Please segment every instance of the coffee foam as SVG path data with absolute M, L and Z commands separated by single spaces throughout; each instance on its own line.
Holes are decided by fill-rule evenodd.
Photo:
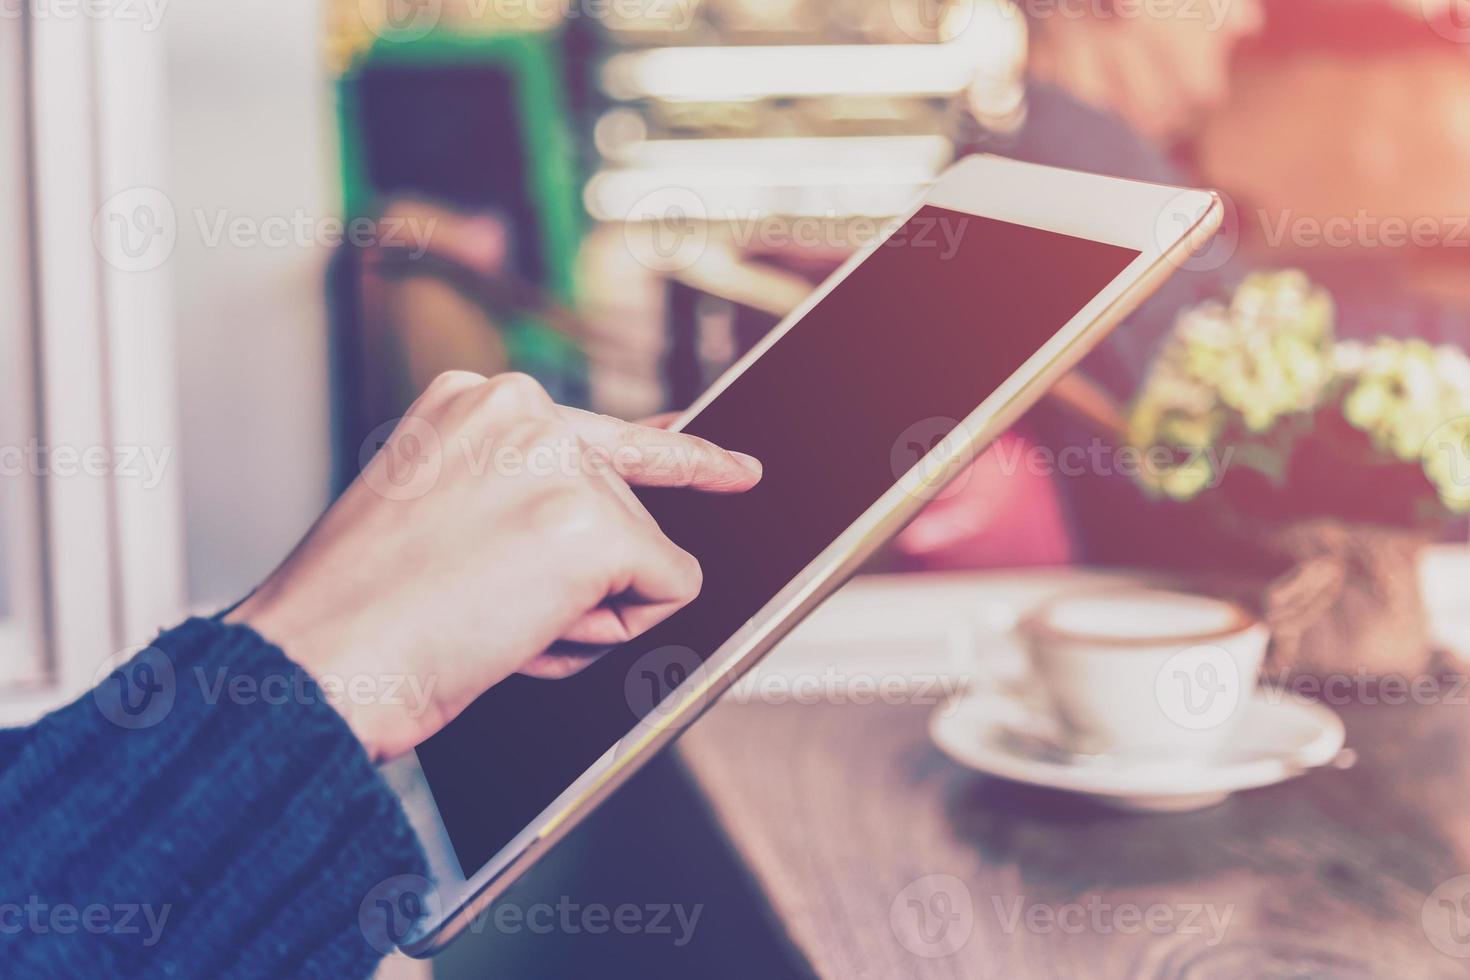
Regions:
M 1230 603 L 1205 596 L 1162 590 L 1140 590 L 1063 598 L 1048 605 L 1042 619 L 1052 629 L 1070 634 L 1122 640 L 1133 639 L 1146 640 L 1217 633 L 1245 627 L 1239 608 Z

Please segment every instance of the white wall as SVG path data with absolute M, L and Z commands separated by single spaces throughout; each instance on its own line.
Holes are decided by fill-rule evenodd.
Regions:
M 165 17 L 172 124 L 172 183 L 179 233 L 173 264 L 179 337 L 181 447 L 189 601 L 197 608 L 237 598 L 272 568 L 315 517 L 326 500 L 329 483 L 327 346 L 322 282 L 327 249 L 309 246 L 211 245 L 199 222 L 209 225 L 221 214 L 254 222 L 302 213 L 315 219 L 338 212 L 330 96 L 321 57 L 322 14 L 317 2 L 242 3 L 237 0 L 170 0 Z

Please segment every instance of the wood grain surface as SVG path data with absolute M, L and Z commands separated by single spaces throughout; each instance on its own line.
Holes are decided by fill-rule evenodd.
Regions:
M 926 738 L 928 706 L 723 704 L 681 741 L 681 755 L 797 948 L 818 975 L 834 979 L 1083 977 L 1130 978 L 1467 977 L 1470 972 L 1470 714 L 1463 697 L 1431 706 L 1362 704 L 1341 708 L 1359 763 L 1353 771 L 1320 773 L 1236 796 L 1214 809 L 1184 815 L 1129 815 L 1103 809 L 1078 798 L 985 778 L 948 761 Z

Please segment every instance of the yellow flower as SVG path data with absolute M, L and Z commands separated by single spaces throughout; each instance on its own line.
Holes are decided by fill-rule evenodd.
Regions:
M 1187 502 L 1211 485 L 1216 476 L 1213 464 L 1204 455 L 1195 455 L 1183 464 L 1166 470 L 1160 474 L 1158 480 L 1161 490 L 1172 499 L 1181 502 Z
M 1347 396 L 1344 402 L 1344 414 L 1351 425 L 1364 431 L 1373 431 L 1390 412 L 1393 404 L 1392 392 L 1389 384 L 1381 380 L 1371 379 L 1359 383 Z
M 1132 410 L 1127 435 L 1130 444 L 1145 449 L 1161 445 L 1190 460 L 1144 481 L 1152 490 L 1180 500 L 1189 499 L 1213 483 L 1217 475 L 1197 450 L 1212 448 L 1233 425 L 1253 435 L 1266 435 L 1287 415 L 1311 412 L 1321 403 L 1334 378 L 1332 336 L 1334 310 L 1331 298 L 1297 270 L 1248 275 L 1227 303 L 1206 302 L 1181 313 Z
M 1211 448 L 1228 435 L 1269 458 L 1290 450 L 1290 438 L 1265 440 L 1285 418 L 1314 412 L 1341 389 L 1341 410 L 1347 423 L 1366 434 L 1376 451 L 1409 464 L 1417 460 L 1447 509 L 1470 514 L 1470 358 L 1459 348 L 1385 338 L 1370 343 L 1334 342 L 1331 298 L 1297 270 L 1256 273 L 1245 279 L 1227 304 L 1208 301 L 1181 314 L 1129 415 L 1127 442 L 1144 450 L 1157 446 L 1174 451 L 1175 465 L 1146 473 L 1141 481 L 1150 491 L 1186 501 L 1214 483 L 1217 475 L 1201 450 Z
M 1343 403 L 1344 416 L 1351 425 L 1368 435 L 1375 448 L 1403 462 L 1424 461 L 1427 475 L 1442 488 L 1434 473 L 1449 474 L 1454 466 L 1431 472 L 1429 455 L 1446 452 L 1453 442 L 1443 443 L 1443 434 L 1459 416 L 1470 415 L 1470 359 L 1456 347 L 1433 347 L 1421 340 L 1381 339 L 1362 349 L 1360 361 Z
M 1439 427 L 1425 443 L 1423 462 L 1424 472 L 1434 486 L 1442 502 L 1450 512 L 1460 514 L 1470 513 L 1470 414 L 1452 420 Z

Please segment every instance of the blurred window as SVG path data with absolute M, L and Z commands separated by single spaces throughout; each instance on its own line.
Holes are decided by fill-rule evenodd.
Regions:
M 99 672 L 180 615 L 182 604 L 177 467 L 170 462 L 175 444 L 173 346 L 168 257 L 178 228 L 157 161 L 164 155 L 163 35 L 136 21 L 103 23 L 89 16 L 41 17 L 25 7 L 18 17 L 0 17 L 0 207 L 11 220 L 0 240 L 0 727 L 23 723 L 92 687 Z
M 14 226 L 0 238 L 0 689 L 40 685 L 46 677 L 43 637 L 41 515 L 34 322 L 32 316 L 28 225 L 25 97 L 23 43 L 23 23 L 20 19 L 0 18 L 0 206 L 6 214 L 22 217 L 18 235 Z

